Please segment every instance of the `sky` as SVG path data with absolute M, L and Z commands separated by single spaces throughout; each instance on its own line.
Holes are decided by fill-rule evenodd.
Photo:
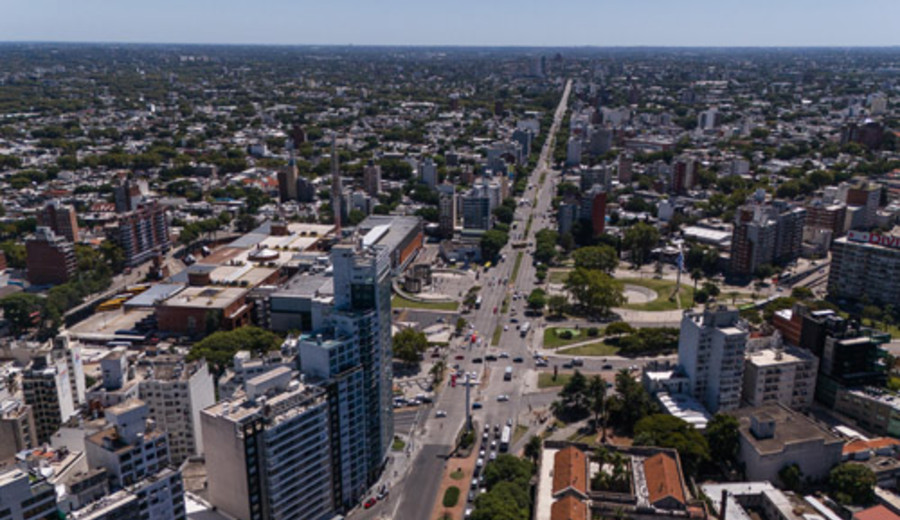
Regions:
M 530 46 L 900 46 L 900 0 L 315 0 L 0 0 L 0 41 L 136 42 L 173 43 L 381 45 Z

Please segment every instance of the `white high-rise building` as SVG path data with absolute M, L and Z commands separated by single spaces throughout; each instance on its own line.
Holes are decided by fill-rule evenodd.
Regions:
M 759 350 L 748 354 L 745 359 L 743 379 L 743 401 L 749 406 L 757 407 L 770 402 L 777 402 L 794 409 L 804 410 L 811 405 L 815 394 L 816 376 L 818 368 L 818 359 L 810 351 L 794 347 Z
M 720 306 L 707 309 L 701 312 L 686 311 L 682 320 L 679 341 L 678 357 L 679 362 L 690 382 L 691 395 L 705 405 L 711 413 L 739 408 L 741 398 L 744 355 L 748 334 L 747 323 L 740 319 L 738 310 Z
M 438 176 L 437 167 L 431 157 L 427 157 L 421 161 L 419 168 L 422 182 L 431 188 L 436 188 L 438 181 Z

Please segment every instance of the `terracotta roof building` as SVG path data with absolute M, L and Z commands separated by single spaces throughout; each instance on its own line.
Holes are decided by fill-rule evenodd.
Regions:
M 587 458 L 584 452 L 573 446 L 569 446 L 556 453 L 554 460 L 554 468 L 552 492 L 554 497 L 570 493 L 574 493 L 583 498 L 587 498 L 588 487 L 587 464 Z
M 900 516 L 899 516 L 891 511 L 883 505 L 878 505 L 853 514 L 853 520 L 900 520 Z
M 667 453 L 658 453 L 644 460 L 644 470 L 650 502 L 653 506 L 662 509 L 684 509 L 686 505 L 685 493 L 677 461 Z
M 572 495 L 568 495 L 561 499 L 554 502 L 551 507 L 551 520 L 590 520 L 589 508 L 588 504 Z M 866 520 L 883 520 L 881 519 L 863 519 Z

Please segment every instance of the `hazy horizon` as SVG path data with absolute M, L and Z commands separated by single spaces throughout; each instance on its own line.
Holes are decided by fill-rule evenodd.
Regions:
M 900 2 L 885 0 L 862 0 L 851 5 L 833 0 L 760 1 L 752 3 L 734 0 L 687 0 L 676 2 L 662 0 L 590 2 L 586 0 L 571 0 L 561 5 L 532 0 L 481 2 L 470 0 L 432 5 L 412 0 L 387 0 L 374 4 L 343 0 L 321 3 L 262 0 L 251 5 L 233 0 L 176 2 L 172 0 L 135 4 L 95 0 L 64 2 L 56 0 L 13 1 L 0 21 L 0 37 L 4 42 L 191 44 L 246 45 L 482 47 L 894 47 L 900 44 L 896 29 L 900 13 Z

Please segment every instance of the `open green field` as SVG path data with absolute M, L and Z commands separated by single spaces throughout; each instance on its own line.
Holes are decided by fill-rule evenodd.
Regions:
M 619 350 L 617 347 L 605 344 L 601 341 L 576 347 L 566 348 L 559 351 L 560 354 L 575 356 L 606 356 L 615 355 Z
M 665 279 L 641 278 L 624 278 L 615 280 L 622 285 L 631 285 L 644 287 L 653 290 L 657 293 L 657 299 L 646 303 L 632 304 L 626 304 L 622 307 L 629 309 L 647 311 L 662 311 L 679 309 L 678 302 L 673 298 L 669 298 L 675 293 L 676 282 Z M 679 293 L 681 302 L 681 308 L 688 308 L 692 305 L 693 291 L 693 287 L 688 283 L 683 280 Z
M 391 301 L 392 308 L 407 308 L 431 310 L 440 310 L 453 311 L 457 310 L 459 303 L 457 302 L 421 302 L 410 300 L 399 295 L 394 295 Z
M 573 328 L 549 327 L 544 330 L 544 340 L 543 342 L 544 348 L 557 348 L 579 342 L 584 342 L 591 338 L 587 337 L 586 329 L 577 330 Z M 558 333 L 567 330 L 573 333 L 572 339 L 565 339 L 559 336 Z
M 553 372 L 539 372 L 538 388 L 546 388 L 559 387 L 563 386 L 571 379 L 572 375 L 570 374 L 559 373 L 555 381 L 553 379 Z

